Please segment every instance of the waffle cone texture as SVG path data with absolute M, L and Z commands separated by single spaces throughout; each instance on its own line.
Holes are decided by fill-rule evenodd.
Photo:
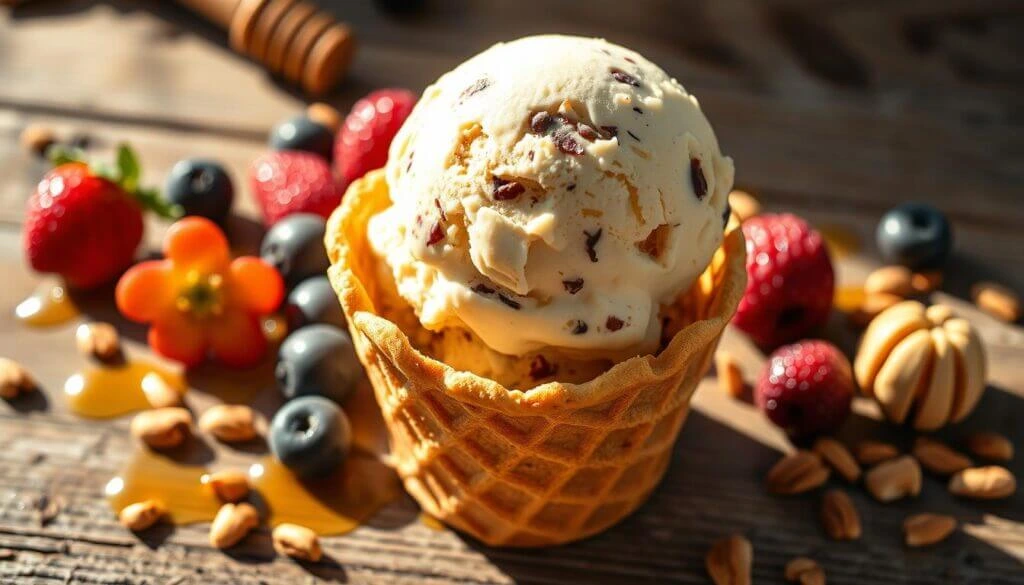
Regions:
M 367 220 L 391 204 L 382 171 L 376 171 L 353 183 L 327 225 L 326 244 L 332 264 L 328 274 L 345 312 L 359 358 L 366 368 L 389 432 L 394 463 L 406 489 L 429 514 L 491 546 L 543 546 L 564 543 L 597 534 L 624 518 L 646 500 L 666 471 L 676 437 L 688 412 L 691 395 L 707 370 L 723 330 L 736 309 L 746 284 L 744 240 L 733 219 L 724 242 L 705 272 L 671 310 L 677 331 L 660 354 L 634 357 L 581 384 L 549 382 L 527 390 L 509 389 L 492 380 L 454 369 L 418 351 L 398 326 L 375 311 L 376 259 L 366 239 Z

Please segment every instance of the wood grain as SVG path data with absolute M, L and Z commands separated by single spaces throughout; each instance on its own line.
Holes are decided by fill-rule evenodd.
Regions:
M 1022 38 L 1024 11 L 1017 2 L 990 0 L 782 0 L 518 2 L 437 1 L 425 16 L 403 20 L 381 16 L 371 2 L 318 2 L 355 28 L 363 44 L 349 82 L 330 100 L 343 108 L 371 87 L 397 85 L 418 88 L 493 41 L 549 31 L 597 35 L 635 47 L 665 67 L 700 98 L 726 152 L 736 157 L 739 185 L 758 193 L 768 211 L 793 210 L 821 226 L 839 225 L 857 235 L 864 249 L 837 264 L 839 282 L 857 285 L 878 262 L 870 242 L 877 216 L 896 201 L 917 198 L 934 202 L 950 214 L 957 233 L 956 255 L 937 300 L 948 301 L 978 325 L 990 353 L 991 384 L 978 410 L 965 424 L 938 434 L 953 446 L 972 429 L 995 430 L 1024 445 L 1024 329 L 983 316 L 964 301 L 971 283 L 988 277 L 1024 292 L 1020 194 L 1024 185 Z M 783 565 L 795 555 L 812 556 L 824 566 L 830 583 L 1020 583 L 1024 568 L 1024 496 L 980 504 L 951 498 L 938 478 L 927 477 L 922 499 L 886 506 L 835 479 L 830 483 L 848 490 L 864 521 L 862 541 L 833 544 L 819 528 L 817 496 L 773 498 L 762 489 L 762 475 L 791 444 L 749 404 L 721 396 L 711 375 L 702 383 L 664 483 L 638 513 L 606 533 L 581 543 L 540 551 L 491 550 L 450 531 L 435 531 L 419 522 L 416 504 L 405 498 L 350 535 L 325 539 L 326 561 L 303 566 L 275 556 L 264 528 L 227 555 L 209 548 L 204 525 L 134 536 L 122 529 L 100 496 L 103 485 L 132 452 L 125 419 L 102 423 L 78 420 L 66 410 L 60 391 L 63 380 L 83 363 L 74 348 L 73 324 L 42 330 L 25 329 L 0 310 L 0 354 L 20 360 L 42 381 L 45 399 L 0 404 L 0 583 L 290 583 L 316 580 L 359 583 L 707 583 L 702 559 L 710 543 L 733 530 L 745 533 L 755 545 L 754 582 L 781 582 Z M 244 178 L 247 163 L 261 151 L 268 127 L 303 105 L 255 65 L 231 53 L 221 32 L 168 3 L 72 0 L 31 4 L 0 13 L 0 269 L 7 279 L 0 289 L 0 308 L 9 307 L 32 290 L 38 279 L 23 268 L 18 238 L 23 204 L 44 167 L 17 148 L 17 133 L 32 120 L 51 125 L 64 135 L 87 132 L 102 153 L 124 139 L 136 145 L 145 163 L 145 183 L 158 184 L 175 159 L 190 155 L 214 156 L 230 167 L 238 185 L 238 217 L 231 222 L 232 239 L 251 250 L 260 234 Z M 251 386 L 247 399 L 266 416 L 280 401 L 266 365 L 240 379 L 208 370 L 190 378 L 189 404 L 198 412 L 223 400 L 225 383 Z M 964 528 L 936 547 L 910 552 L 902 546 L 900 526 L 906 514 L 923 511 L 953 514 Z M 909 450 L 914 434 L 879 422 L 877 406 L 861 399 L 840 439 L 877 438 Z M 79 299 L 89 316 L 114 321 L 125 335 L 129 355 L 145 354 L 142 329 L 117 320 L 106 291 Z M 742 336 L 729 330 L 722 344 L 739 360 L 747 382 L 755 380 L 765 357 Z M 837 314 L 826 335 L 852 352 L 857 339 Z M 240 466 L 253 455 L 213 445 L 217 465 Z M 39 508 L 42 499 L 61 504 L 55 517 L 42 524 Z M 164 226 L 152 221 L 146 242 L 155 245 Z M 1024 478 L 1020 457 L 1008 466 Z

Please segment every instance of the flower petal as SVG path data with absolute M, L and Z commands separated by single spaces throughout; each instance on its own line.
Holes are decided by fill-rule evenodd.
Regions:
M 217 272 L 222 271 L 229 261 L 230 256 L 227 238 L 218 226 L 206 218 L 191 216 L 178 221 L 169 228 L 164 241 L 164 253 L 167 258 L 181 268 L 198 270 L 203 273 Z
M 234 308 L 226 311 L 209 331 L 211 347 L 214 358 L 224 365 L 237 368 L 251 367 L 259 363 L 267 353 L 267 342 L 263 332 L 260 318 L 256 315 Z
M 202 362 L 206 356 L 208 345 L 208 333 L 202 325 L 190 319 L 186 315 L 173 311 L 167 311 L 161 317 L 149 330 L 148 340 L 151 347 L 159 355 L 182 362 L 185 366 L 195 366 Z
M 142 262 L 130 268 L 118 282 L 115 291 L 115 299 L 118 310 L 128 319 L 138 322 L 152 322 L 174 301 L 173 266 L 168 260 Z
M 260 314 L 269 314 L 278 308 L 284 296 L 284 285 L 282 277 L 275 269 L 261 259 L 249 256 L 236 258 L 230 265 L 230 277 L 232 302 L 249 311 Z

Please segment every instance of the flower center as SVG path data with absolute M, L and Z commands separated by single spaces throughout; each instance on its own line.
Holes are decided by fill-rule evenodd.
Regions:
M 197 317 L 205 317 L 213 315 L 220 315 L 223 311 L 223 277 L 219 274 L 202 274 L 195 270 L 191 270 L 187 275 L 185 285 L 181 290 L 176 300 L 176 306 L 179 311 L 188 313 Z

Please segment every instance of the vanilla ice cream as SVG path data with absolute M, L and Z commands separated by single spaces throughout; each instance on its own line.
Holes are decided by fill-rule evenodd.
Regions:
M 493 350 L 513 357 L 548 348 L 587 358 L 620 358 L 656 350 L 661 327 L 658 315 L 661 305 L 673 302 L 705 268 L 723 238 L 723 215 L 733 180 L 733 161 L 720 153 L 717 140 L 696 99 L 665 72 L 635 52 L 602 40 L 563 36 L 537 36 L 494 46 L 443 76 L 426 91 L 391 146 L 386 175 L 392 206 L 372 218 L 368 231 L 371 245 L 389 268 L 399 295 L 411 306 L 427 330 L 468 329 Z

